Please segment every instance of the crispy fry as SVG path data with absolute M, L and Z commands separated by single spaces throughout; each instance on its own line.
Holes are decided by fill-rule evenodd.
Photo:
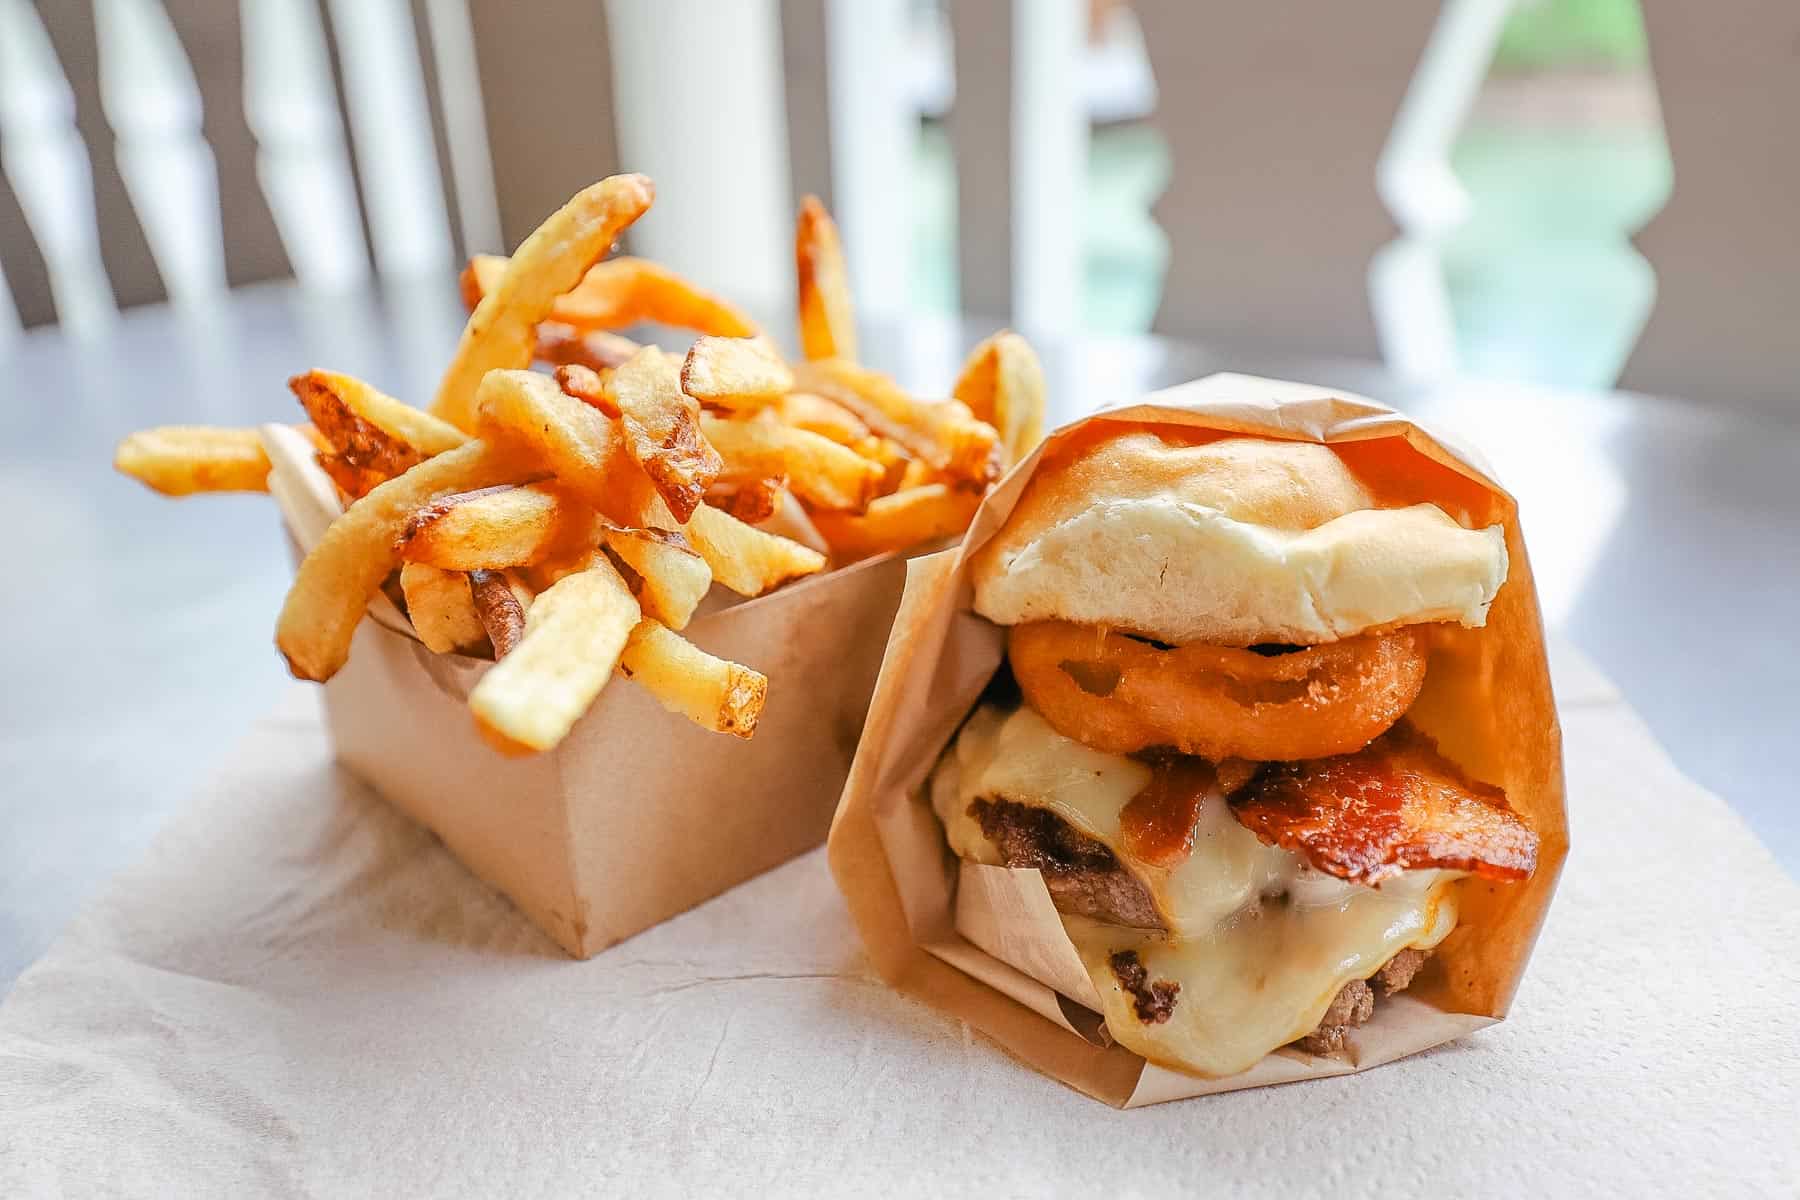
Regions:
M 555 368 L 554 377 L 564 393 L 593 407 L 612 418 L 617 418 L 620 414 L 615 403 L 606 386 L 606 379 L 610 374 L 610 370 L 604 374 L 591 368 L 577 364 L 567 364 Z
M 474 308 L 432 408 L 433 414 L 461 429 L 472 429 L 477 388 L 490 369 L 527 367 L 534 358 L 537 325 L 552 316 L 556 299 L 575 286 L 628 226 L 650 206 L 655 191 L 649 179 L 641 175 L 622 175 L 608 178 L 581 191 L 526 239 Z
M 341 396 L 338 381 L 343 380 L 372 392 L 371 388 L 347 377 L 331 377 L 327 373 L 315 371 L 289 378 L 289 386 L 323 438 L 332 449 L 317 456 L 320 465 L 339 487 L 350 498 L 359 498 L 381 483 L 402 473 L 427 457 L 411 444 L 358 415 Z
M 605 531 L 605 544 L 642 580 L 636 594 L 645 615 L 674 629 L 684 629 L 712 584 L 712 570 L 681 532 L 661 529 L 631 529 L 612 527 Z
M 423 457 L 429 457 L 456 447 L 467 440 L 467 435 L 453 425 L 392 397 L 362 380 L 346 374 L 315 369 L 289 379 L 289 385 L 311 415 L 314 404 L 333 403 L 376 431 L 409 447 Z M 341 448 L 341 443 L 327 435 L 333 445 Z M 327 424 L 315 419 L 323 433 Z M 305 392 L 315 397 L 311 404 Z
M 862 515 L 815 511 L 813 520 L 838 557 L 856 559 L 963 533 L 982 499 L 979 493 L 934 482 L 876 499 Z
M 726 420 L 708 415 L 702 418 L 701 430 L 720 455 L 729 471 L 743 475 L 773 477 L 787 475 L 794 494 L 815 507 L 838 510 L 862 511 L 878 494 L 885 472 L 882 466 L 820 435 L 771 421 Z
M 425 461 L 368 493 L 334 521 L 300 566 L 278 619 L 276 641 L 295 677 L 323 681 L 335 674 L 347 658 L 352 635 L 368 604 L 390 572 L 400 565 L 396 542 L 410 516 L 418 507 L 443 494 L 519 481 L 533 470 L 532 462 L 512 447 L 476 440 Z
M 681 372 L 681 389 L 704 405 L 740 411 L 757 410 L 778 400 L 793 387 L 793 374 L 776 347 L 765 338 L 737 338 L 703 337 L 696 340 L 686 355 Z
M 588 568 L 565 577 L 536 597 L 526 615 L 524 638 L 483 676 L 471 692 L 468 701 L 479 727 L 502 750 L 542 751 L 557 746 L 605 686 L 640 615 L 640 607 L 617 572 L 604 557 L 597 557 Z
M 643 322 L 652 322 L 724 337 L 750 337 L 756 333 L 755 323 L 729 302 L 702 289 L 659 263 L 623 255 L 594 265 L 574 288 L 558 298 L 545 318 L 583 330 L 612 330 Z M 505 270 L 507 259 L 495 256 L 476 256 L 463 276 L 465 299 L 494 289 Z
M 500 569 L 523 564 L 596 543 L 600 534 L 599 515 L 572 495 L 565 484 L 544 482 L 518 487 L 502 487 L 444 496 L 421 507 L 409 519 L 402 535 L 402 558 L 453 570 Z
M 884 473 L 883 482 L 879 490 L 882 495 L 891 494 L 900 488 L 909 474 L 915 474 L 912 463 L 923 463 L 922 470 L 937 474 L 924 460 L 913 457 L 903 446 L 889 438 L 872 435 L 854 447 L 858 453 L 882 466 Z
M 681 392 L 679 360 L 654 347 L 646 347 L 613 372 L 608 388 L 620 413 L 628 452 L 648 476 L 679 521 L 685 524 L 723 468 L 719 455 L 701 435 L 699 404 Z
M 922 459 L 908 459 L 894 489 L 896 491 L 902 491 L 936 482 L 942 482 L 939 474 Z
M 619 663 L 619 672 L 645 688 L 666 710 L 685 716 L 706 729 L 749 739 L 753 734 L 767 695 L 768 678 L 753 670 L 708 654 L 654 620 L 644 620 L 633 630 Z
M 165 426 L 133 432 L 119 443 L 114 457 L 114 469 L 167 496 L 182 496 L 205 492 L 266 491 L 270 464 L 255 430 L 196 426 Z
M 603 330 L 582 330 L 562 322 L 546 321 L 538 326 L 535 356 L 539 360 L 559 366 L 580 365 L 596 372 L 608 371 L 624 362 L 640 349 L 640 344 L 627 337 Z
M 892 439 L 953 479 L 980 482 L 991 480 L 997 469 L 993 458 L 999 435 L 992 426 L 975 419 L 967 407 L 957 400 L 923 401 L 910 396 L 886 375 L 838 358 L 802 364 L 796 369 L 797 385 L 803 390 L 816 392 L 852 411 L 877 434 Z
M 794 541 L 755 529 L 718 510 L 703 505 L 696 509 L 686 527 L 687 537 L 706 560 L 717 582 L 744 596 L 758 596 L 791 579 L 815 573 L 825 568 L 825 556 Z
M 1028 454 L 1042 438 L 1046 406 L 1046 386 L 1042 366 L 1030 345 L 1021 335 L 1006 329 L 982 341 L 969 355 L 952 394 L 967 406 L 975 418 L 993 425 L 999 434 L 1004 467 L 1010 467 Z
M 818 434 L 838 443 L 854 448 L 872 436 L 868 426 L 843 406 L 818 395 L 807 392 L 790 392 L 777 402 L 773 410 L 786 424 Z
M 468 575 L 459 571 L 448 571 L 422 563 L 404 563 L 400 572 L 400 584 L 406 604 L 407 615 L 416 633 L 427 648 L 438 653 L 467 653 L 479 650 L 488 645 L 488 636 L 474 605 Z
M 475 570 L 467 574 L 468 586 L 474 611 L 497 661 L 512 651 L 524 636 L 526 617 L 532 598 L 532 592 L 509 571 Z
M 853 304 L 846 265 L 835 222 L 815 195 L 804 197 L 796 228 L 796 254 L 799 328 L 802 353 L 808 359 L 857 359 L 857 346 Z
M 740 479 L 721 478 L 707 493 L 706 503 L 749 525 L 760 525 L 771 518 L 779 508 L 788 483 L 786 476 L 768 477 L 745 476 Z
M 519 445 L 592 507 L 598 508 L 619 524 L 637 524 L 635 512 L 619 512 L 621 490 L 629 485 L 628 475 L 641 476 L 627 455 L 620 425 L 596 409 L 565 394 L 554 379 L 535 371 L 492 371 L 482 383 L 476 413 L 485 437 Z

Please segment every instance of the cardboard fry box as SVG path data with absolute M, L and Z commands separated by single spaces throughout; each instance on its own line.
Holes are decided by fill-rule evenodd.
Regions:
M 644 689 L 616 677 L 557 749 L 513 759 L 493 751 L 477 734 L 465 700 L 491 662 L 427 651 L 391 602 L 379 595 L 356 633 L 348 664 L 325 686 L 325 711 L 340 763 L 393 804 L 435 833 L 472 872 L 502 892 L 571 956 L 585 958 L 800 854 L 823 841 L 854 754 L 890 623 L 904 583 L 903 557 L 870 560 L 699 615 L 682 634 L 710 653 L 755 667 L 771 680 L 756 735 L 748 741 L 703 729 L 661 707 Z M 340 508 L 307 443 L 286 426 L 267 426 L 261 432 L 274 467 L 270 483 L 297 551 L 312 546 Z
M 1505 1017 L 1548 907 L 1567 851 L 1560 732 L 1554 709 L 1537 597 L 1513 502 L 1477 458 L 1374 401 L 1328 390 L 1244 376 L 1215 375 L 1104 411 L 1057 431 L 989 495 L 960 547 L 911 562 L 861 744 L 828 840 L 831 867 L 876 967 L 891 984 L 978 1028 L 1023 1062 L 1095 1098 L 1122 1107 L 1365 1070 L 1461 1036 Z M 1148 424 L 1335 444 L 1386 504 L 1430 500 L 1475 526 L 1502 524 L 1511 567 L 1482 629 L 1441 628 L 1429 661 L 1426 684 L 1408 716 L 1472 776 L 1500 785 L 1540 837 L 1539 865 L 1531 880 L 1507 885 L 1469 877 L 1458 883 L 1461 920 L 1407 992 L 1385 999 L 1339 1058 L 1281 1048 L 1238 1076 L 1208 1079 L 1149 1063 L 1110 1040 L 1099 1014 L 1097 997 L 1038 872 L 958 862 L 923 792 L 930 771 L 1004 659 L 1005 632 L 974 613 L 966 560 L 1002 526 L 1040 462 L 1096 421 Z

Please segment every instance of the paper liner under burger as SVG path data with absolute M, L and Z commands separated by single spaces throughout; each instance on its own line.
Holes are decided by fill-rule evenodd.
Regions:
M 466 697 L 491 662 L 427 651 L 395 604 L 378 593 L 356 633 L 349 661 L 324 687 L 325 710 L 339 762 L 390 802 L 438 835 L 467 868 L 506 895 L 571 956 L 586 957 L 808 850 L 823 841 L 855 749 L 880 659 L 882 634 L 898 604 L 905 565 L 890 555 L 792 584 L 752 601 L 711 595 L 682 634 L 710 653 L 752 666 L 770 677 L 768 699 L 752 740 L 722 736 L 664 709 L 642 688 L 616 677 L 556 749 L 526 758 L 503 757 L 477 736 Z M 342 509 L 307 440 L 284 425 L 259 431 L 272 465 L 269 484 L 297 552 L 312 546 Z
M 1476 456 L 1372 400 L 1319 388 L 1238 375 L 1215 375 L 1101 412 L 1058 430 L 987 498 L 961 546 L 911 563 L 860 746 L 828 840 L 831 866 L 875 966 L 889 982 L 979 1029 L 1028 1064 L 1098 1099 L 1122 1107 L 1365 1070 L 1452 1039 L 1504 1018 L 1548 908 L 1567 850 L 1561 748 L 1536 593 L 1514 503 Z M 1239 1075 L 1209 1079 L 1154 1065 L 1111 1041 L 1093 1007 L 1096 996 L 1038 873 L 957 861 L 922 792 L 929 772 L 1005 657 L 1005 630 L 973 613 L 967 559 L 1003 525 L 1044 455 L 1097 432 L 1099 423 L 1157 424 L 1206 431 L 1330 443 L 1355 459 L 1354 468 L 1385 506 L 1430 501 L 1477 527 L 1502 524 L 1511 568 L 1480 629 L 1437 628 L 1425 686 L 1408 717 L 1472 776 L 1498 785 L 1540 837 L 1538 866 L 1529 881 L 1503 884 L 1470 877 L 1457 884 L 1461 919 L 1406 994 L 1385 999 L 1337 1058 L 1282 1047 Z

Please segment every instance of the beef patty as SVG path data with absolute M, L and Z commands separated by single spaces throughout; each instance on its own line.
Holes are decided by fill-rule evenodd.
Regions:
M 1128 927 L 1166 929 L 1145 885 L 1124 868 L 1108 845 L 1076 830 L 1062 818 L 1046 809 L 997 798 L 977 798 L 967 809 L 1009 868 L 1038 868 L 1058 911 Z M 1397 953 L 1368 980 L 1353 980 L 1341 989 L 1316 1029 L 1293 1044 L 1313 1054 L 1329 1054 L 1343 1049 L 1349 1031 L 1372 1017 L 1376 995 L 1390 995 L 1407 989 L 1430 952 L 1408 948 Z M 1179 986 L 1162 980 L 1151 984 L 1135 953 L 1114 956 L 1111 967 L 1135 1000 L 1140 1019 L 1152 1022 L 1166 1021 L 1179 1001 Z

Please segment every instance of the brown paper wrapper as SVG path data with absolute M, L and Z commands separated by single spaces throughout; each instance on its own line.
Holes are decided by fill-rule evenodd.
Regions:
M 348 663 L 323 689 L 328 723 L 342 765 L 439 837 L 472 872 L 499 890 L 570 955 L 585 958 L 816 846 L 823 841 L 855 751 L 881 658 L 882 637 L 900 601 L 905 559 L 886 556 L 807 580 L 753 600 L 728 602 L 712 596 L 683 634 L 708 652 L 755 667 L 771 680 L 756 735 L 747 741 L 707 731 L 665 710 L 641 688 L 616 678 L 556 750 L 526 758 L 506 758 L 480 740 L 465 702 L 490 662 L 427 651 L 393 603 L 378 595 L 356 634 Z M 273 466 L 270 485 L 297 551 L 310 547 L 341 508 L 306 439 L 282 425 L 260 431 Z
M 1554 708 L 1538 601 L 1514 503 L 1477 456 L 1373 400 L 1323 389 L 1239 375 L 1213 375 L 1086 418 L 1057 431 L 989 495 L 960 547 L 912 561 L 857 756 L 829 836 L 830 864 L 877 970 L 893 985 L 974 1026 L 1034 1068 L 1107 1103 L 1124 1107 L 1368 1069 L 1454 1038 L 1504 1018 L 1546 914 L 1567 850 L 1560 730 Z M 1339 1059 L 1282 1048 L 1236 1077 L 1202 1078 L 1152 1064 L 1110 1041 L 1093 1007 L 1092 987 L 1063 931 L 1039 874 L 956 861 L 922 792 L 930 770 L 1004 658 L 1004 631 L 972 612 L 967 560 L 1004 523 L 1041 460 L 1115 422 L 1331 443 L 1388 505 L 1429 500 L 1477 526 L 1503 524 L 1511 568 L 1482 629 L 1444 628 L 1432 653 L 1424 692 L 1408 715 L 1471 775 L 1498 784 L 1541 837 L 1538 869 L 1525 883 L 1499 884 L 1472 878 L 1458 883 L 1461 921 L 1407 993 L 1385 1000 Z

